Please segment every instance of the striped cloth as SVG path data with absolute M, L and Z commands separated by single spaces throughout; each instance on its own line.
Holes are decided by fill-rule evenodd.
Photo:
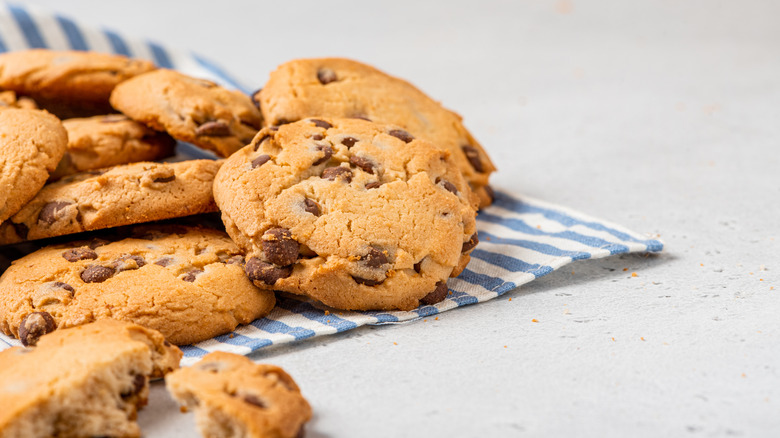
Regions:
M 646 238 L 616 225 L 558 206 L 497 190 L 495 204 L 480 212 L 477 221 L 481 244 L 472 252 L 472 261 L 461 275 L 448 281 L 450 293 L 444 301 L 434 305 L 424 305 L 412 311 L 372 312 L 333 311 L 317 303 L 280 295 L 277 306 L 270 315 L 229 333 L 195 345 L 183 347 L 185 355 L 184 363 L 189 365 L 208 352 L 219 350 L 248 354 L 270 345 L 298 341 L 318 336 L 346 331 L 367 324 L 387 324 L 409 322 L 459 307 L 490 300 L 576 260 L 598 258 L 621 253 L 662 251 L 663 245 L 659 240 Z M 148 59 L 163 67 L 174 68 L 194 76 L 210 79 L 229 87 L 247 91 L 222 69 L 196 54 L 168 49 L 157 43 L 126 38 L 110 30 L 84 27 L 66 17 L 16 5 L 0 4 L 0 51 L 40 48 L 88 50 L 116 53 Z M 189 145 L 179 144 L 183 154 L 203 156 L 203 152 Z M 0 335 L 0 349 L 19 342 Z

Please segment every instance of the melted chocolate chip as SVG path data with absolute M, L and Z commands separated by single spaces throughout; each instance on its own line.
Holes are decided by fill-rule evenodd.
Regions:
M 311 199 L 307 198 L 305 198 L 303 202 L 305 211 L 315 216 L 320 216 L 321 214 L 321 208 L 319 204 Z
M 176 179 L 176 175 L 175 174 L 167 177 L 161 177 L 155 178 L 154 177 L 153 182 L 158 183 L 165 183 L 174 181 Z
M 21 320 L 18 331 L 21 343 L 25 346 L 35 346 L 40 338 L 42 336 L 55 330 L 56 326 L 54 320 L 50 314 L 46 312 L 34 312 L 27 315 Z
M 400 129 L 395 129 L 390 131 L 389 130 L 388 134 L 397 138 L 398 138 L 406 143 L 408 143 L 414 140 L 414 136 L 413 136 L 408 132 L 404 130 Z
M 389 263 L 388 258 L 385 251 L 378 248 L 371 246 L 367 254 L 361 257 L 362 263 L 366 266 L 373 269 L 379 268 L 383 265 Z
M 316 150 L 324 152 L 324 156 L 320 158 L 313 163 L 315 166 L 323 163 L 327 161 L 332 157 L 333 153 L 333 151 L 331 147 L 326 145 L 317 145 Z
M 312 140 L 319 141 L 323 139 L 324 137 L 323 135 L 319 134 L 315 134 L 311 136 Z
M 446 180 L 442 180 L 441 178 L 437 178 L 436 182 L 441 184 L 446 190 L 452 193 L 457 195 L 458 191 L 455 185 L 452 183 Z
M 91 249 L 83 247 L 78 248 L 74 248 L 64 251 L 61 256 L 70 262 L 75 262 L 81 260 L 88 259 L 93 260 L 98 257 L 97 253 Z
M 360 168 L 366 172 L 370 174 L 374 174 L 374 163 L 368 159 L 363 157 L 352 155 L 348 161 L 353 165 Z
M 347 183 L 351 182 L 353 174 L 351 170 L 347 168 L 339 166 L 334 167 L 330 167 L 323 170 L 322 174 L 322 178 L 327 179 L 333 181 L 339 178 L 344 179 Z
M 188 282 L 194 282 L 196 278 L 199 274 L 203 273 L 204 271 L 197 269 L 193 269 L 186 273 L 187 274 L 182 277 L 182 280 Z
M 278 227 L 267 230 L 262 237 L 263 254 L 269 262 L 279 266 L 285 266 L 293 264 L 297 260 L 299 249 L 299 243 L 293 239 L 292 234 L 288 229 Z
M 326 68 L 320 68 L 317 72 L 317 77 L 320 83 L 324 85 L 336 81 L 337 79 L 336 73 L 332 69 Z
M 289 277 L 292 273 L 292 266 L 279 267 L 269 263 L 264 262 L 255 257 L 251 257 L 245 264 L 245 272 L 250 280 L 254 282 L 262 282 L 268 285 L 273 285 L 280 279 Z
M 28 227 L 23 223 L 17 223 L 11 222 L 12 227 L 13 227 L 16 234 L 16 235 L 22 239 L 26 239 L 29 232 L 29 227 Z
M 168 256 L 164 256 L 153 263 L 156 265 L 160 265 L 158 266 L 166 267 L 170 265 L 173 261 L 173 257 Z
M 199 136 L 209 136 L 220 137 L 229 136 L 231 133 L 229 125 L 224 121 L 219 120 L 217 121 L 210 121 L 205 123 L 201 125 L 196 129 L 195 134 Z
M 471 146 L 465 145 L 461 148 L 472 167 L 478 172 L 483 172 L 484 170 L 480 155 L 478 150 Z
M 53 288 L 58 288 L 63 289 L 72 293 L 76 293 L 73 287 L 66 283 L 57 281 L 51 284 Z
M 264 409 L 268 407 L 267 406 L 259 397 L 250 394 L 243 397 L 243 401 L 247 403 Z
M 374 189 L 380 187 L 382 184 L 382 182 L 376 181 L 377 182 L 373 182 L 366 184 L 365 188 L 371 190 L 369 189 Z
M 124 254 L 113 261 L 112 266 L 117 273 L 128 270 L 132 270 L 137 269 L 142 267 L 147 263 L 143 257 L 136 255 Z
M 421 303 L 427 305 L 432 305 L 442 301 L 445 299 L 448 293 L 448 288 L 445 281 L 440 281 L 436 283 L 436 288 L 420 300 Z
M 270 156 L 265 154 L 263 154 L 252 160 L 251 163 L 252 169 L 254 169 L 264 164 L 270 160 Z
M 113 269 L 98 265 L 90 265 L 83 271 L 80 276 L 82 280 L 86 283 L 98 283 L 103 282 L 114 275 L 115 271 Z
M 271 136 L 270 134 L 265 134 L 267 135 L 264 135 L 258 140 L 254 143 L 253 150 L 256 151 L 257 151 L 261 144 L 266 140 L 272 137 Z
M 54 223 L 57 219 L 57 214 L 63 209 L 68 206 L 72 204 L 72 202 L 60 201 L 54 201 L 46 204 L 41 210 L 38 217 L 38 222 L 43 224 L 50 225 Z
M 341 140 L 341 144 L 345 145 L 348 149 L 352 147 L 357 143 L 358 139 L 357 139 L 353 137 L 346 137 Z
M 386 280 L 376 280 L 366 279 L 354 276 L 352 276 L 353 280 L 359 284 L 370 286 L 375 286 L 383 283 Z
M 308 121 L 312 123 L 317 127 L 325 129 L 329 129 L 333 127 L 331 124 L 323 120 L 317 119 L 311 119 Z
M 421 267 L 422 261 L 418 262 L 413 265 L 414 270 L 419 274 L 421 271 Z
M 464 242 L 462 248 L 462 253 L 469 251 L 475 247 L 476 247 L 479 241 L 477 233 L 474 233 L 467 242 Z
M 261 105 L 259 98 L 259 95 L 262 90 L 262 87 L 251 94 L 251 99 L 252 101 L 259 110 Z

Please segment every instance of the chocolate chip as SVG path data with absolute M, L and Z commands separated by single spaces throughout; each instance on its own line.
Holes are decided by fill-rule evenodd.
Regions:
M 113 269 L 98 265 L 90 265 L 83 271 L 80 276 L 82 280 L 86 283 L 98 283 L 103 282 L 114 275 L 115 271 Z
M 262 90 L 262 88 L 261 88 L 252 93 L 251 95 L 251 99 L 252 101 L 259 110 L 261 105 L 259 98 L 259 95 Z
M 326 145 L 317 145 L 316 150 L 324 152 L 324 156 L 314 162 L 313 165 L 318 165 L 323 163 L 327 161 L 332 157 L 333 153 L 333 151 L 331 147 Z
M 164 341 L 164 346 L 167 347 L 171 347 L 172 345 L 169 341 L 165 340 Z
M 432 305 L 442 301 L 445 299 L 448 293 L 448 288 L 445 281 L 440 281 L 436 283 L 436 288 L 420 300 L 421 303 L 427 305 Z
M 436 183 L 441 183 L 442 186 L 448 191 L 452 193 L 457 195 L 458 191 L 455 185 L 452 183 L 446 180 L 442 180 L 441 178 L 437 178 Z
M 369 189 L 374 189 L 380 187 L 382 184 L 382 182 L 376 181 L 377 182 L 373 182 L 366 184 L 365 188 L 371 190 Z
M 370 286 L 375 286 L 383 283 L 386 280 L 376 280 L 366 279 L 354 276 L 352 276 L 353 280 L 359 284 Z
M 190 282 L 194 282 L 197 276 L 205 271 L 197 269 L 192 269 L 183 277 L 182 278 L 183 281 Z
M 362 263 L 366 266 L 374 269 L 379 268 L 383 265 L 389 263 L 388 258 L 385 251 L 378 248 L 371 246 L 367 254 L 361 257 Z
M 353 137 L 346 137 L 341 140 L 341 144 L 345 145 L 348 149 L 354 146 L 354 145 L 359 140 Z
M 319 134 L 315 134 L 311 136 L 312 140 L 319 141 L 323 139 L 324 137 L 323 135 Z
M 176 178 L 176 174 L 165 177 L 161 177 L 155 178 L 154 177 L 153 182 L 158 183 L 165 183 L 174 181 Z
M 415 271 L 419 274 L 421 271 L 421 267 L 422 261 L 418 262 L 413 265 Z
M 111 263 L 116 273 L 122 272 L 122 271 L 138 269 L 142 267 L 146 264 L 145 259 L 142 257 L 137 255 L 123 254 Z
M 141 374 L 136 374 L 133 379 L 132 388 L 128 391 L 122 393 L 121 396 L 122 398 L 126 399 L 133 396 L 138 394 L 142 391 L 146 384 L 146 377 Z
M 173 261 L 173 257 L 168 256 L 164 256 L 153 263 L 156 265 L 160 265 L 158 266 L 166 267 L 170 265 Z
M 486 185 L 485 184 L 484 189 L 490 200 L 490 203 L 493 203 L 495 200 L 495 193 L 492 187 L 488 185 Z
M 42 336 L 55 330 L 56 326 L 54 320 L 50 314 L 46 312 L 34 312 L 27 315 L 21 320 L 18 331 L 21 343 L 25 346 L 35 346 L 40 338 Z
M 462 248 L 462 253 L 464 253 L 476 247 L 479 241 L 477 233 L 474 233 L 467 242 L 464 242 Z
M 54 201 L 46 204 L 41 210 L 38 217 L 38 222 L 43 223 L 47 225 L 51 225 L 58 219 L 57 216 L 60 211 L 66 207 L 72 204 L 72 202 L 60 201 Z
M 332 70 L 328 68 L 320 68 L 317 72 L 317 77 L 320 83 L 324 85 L 336 81 L 337 79 L 336 73 Z
M 251 165 L 253 169 L 258 167 L 264 164 L 270 160 L 270 156 L 266 154 L 264 154 L 259 156 L 251 161 Z
M 263 135 L 259 140 L 254 143 L 253 150 L 256 151 L 257 151 L 262 143 L 266 140 L 272 137 L 271 136 L 270 134 L 265 134 L 267 135 Z
M 331 124 L 323 120 L 317 119 L 309 119 L 309 122 L 313 123 L 317 127 L 325 129 L 329 129 L 333 127 Z
M 17 223 L 11 222 L 11 224 L 17 236 L 22 239 L 26 239 L 29 232 L 29 227 L 28 227 L 23 223 Z
M 229 136 L 231 133 L 229 125 L 224 121 L 219 120 L 217 121 L 210 121 L 205 123 L 201 125 L 196 129 L 195 134 L 199 136 L 209 136 L 220 137 Z
M 483 172 L 484 170 L 480 155 L 478 150 L 471 146 L 466 145 L 462 146 L 462 150 L 466 156 L 472 167 L 478 172 Z
M 322 174 L 322 178 L 327 179 L 333 181 L 339 178 L 344 179 L 347 183 L 351 182 L 353 174 L 351 170 L 347 168 L 339 166 L 334 167 L 330 167 L 323 170 Z
M 319 204 L 311 199 L 307 198 L 305 198 L 303 202 L 305 211 L 315 216 L 320 216 L 321 214 L 321 208 Z
M 267 406 L 259 397 L 250 394 L 243 397 L 243 401 L 247 403 L 264 409 L 268 407 Z
M 293 239 L 292 234 L 287 228 L 276 227 L 268 230 L 264 233 L 262 239 L 263 253 L 267 260 L 272 263 L 279 266 L 285 266 L 293 264 L 297 260 L 299 249 L 299 243 Z
M 251 257 L 245 264 L 245 272 L 250 280 L 254 282 L 260 281 L 268 285 L 273 285 L 280 279 L 289 277 L 292 273 L 292 266 L 279 267 L 269 263 L 264 262 L 255 257 Z
M 414 136 L 413 136 L 408 132 L 404 130 L 400 129 L 395 129 L 390 131 L 389 130 L 388 134 L 397 138 L 398 138 L 406 143 L 408 143 L 414 140 Z
M 370 174 L 374 174 L 374 163 L 368 159 L 363 157 L 352 155 L 348 161 L 353 165 L 354 165 L 360 168 L 366 172 Z
M 78 248 L 74 248 L 64 251 L 61 256 L 70 262 L 75 262 L 81 260 L 88 259 L 92 260 L 98 257 L 97 253 L 91 249 L 83 247 Z
M 57 281 L 53 283 L 52 282 L 52 287 L 57 288 L 63 289 L 72 293 L 76 293 L 73 287 L 66 283 Z

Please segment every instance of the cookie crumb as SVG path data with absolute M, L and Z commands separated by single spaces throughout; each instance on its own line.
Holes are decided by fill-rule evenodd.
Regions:
M 533 320 L 532 318 L 532 322 L 536 323 L 540 322 L 538 320 L 534 318 Z
M 638 277 L 638 274 L 636 272 L 632 272 L 631 277 Z

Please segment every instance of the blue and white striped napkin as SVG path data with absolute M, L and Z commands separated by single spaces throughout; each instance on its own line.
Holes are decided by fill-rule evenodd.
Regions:
M 292 342 L 348 330 L 367 324 L 385 324 L 411 321 L 463 306 L 490 300 L 576 260 L 605 257 L 610 255 L 634 252 L 659 252 L 664 246 L 659 240 L 644 237 L 616 225 L 555 205 L 498 190 L 494 205 L 479 212 L 477 220 L 480 244 L 473 252 L 471 262 L 461 275 L 448 281 L 450 294 L 443 302 L 430 306 L 421 306 L 413 311 L 365 312 L 334 311 L 316 303 L 280 296 L 276 307 L 271 314 L 233 332 L 195 345 L 183 347 L 185 355 L 184 364 L 190 364 L 209 352 L 219 350 L 247 354 L 270 345 Z M 84 27 L 66 17 L 17 5 L 0 5 L 0 52 L 33 48 L 92 50 L 148 59 L 163 67 L 176 69 L 191 75 L 213 80 L 226 86 L 248 92 L 219 67 L 196 54 L 168 49 L 157 43 L 126 38 L 109 30 Z M 19 344 L 16 340 L 0 335 L 0 349 Z M 186 154 L 202 156 L 200 150 L 187 145 L 179 144 Z

